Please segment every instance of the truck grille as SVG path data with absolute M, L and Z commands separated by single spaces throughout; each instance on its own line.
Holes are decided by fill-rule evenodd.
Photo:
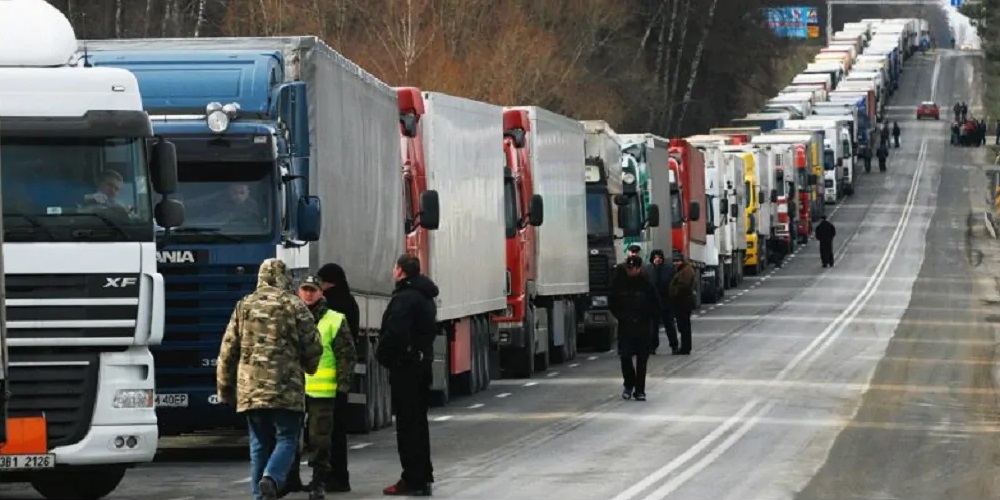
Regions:
M 590 255 L 588 260 L 589 278 L 589 282 L 591 290 L 600 289 L 606 289 L 610 287 L 610 273 L 609 260 L 608 256 L 602 255 Z
M 216 357 L 222 337 L 236 302 L 256 288 L 258 263 L 241 265 L 188 265 L 178 266 L 160 265 L 158 270 L 164 276 L 166 307 L 166 315 L 163 344 L 152 348 L 156 364 L 157 387 L 173 387 L 214 383 L 215 368 L 204 364 L 202 360 Z M 206 375 L 211 375 L 212 379 L 205 379 Z
M 59 348 L 9 347 L 10 363 L 9 374 L 11 397 L 9 405 L 10 416 L 37 416 L 44 413 L 47 421 L 48 449 L 78 443 L 86 436 L 91 424 L 97 392 L 99 365 L 99 353 L 93 348 Z
M 138 274 L 96 274 L 64 275 L 34 274 L 6 274 L 5 278 L 7 329 L 9 339 L 117 338 L 131 339 L 135 334 L 140 286 Z

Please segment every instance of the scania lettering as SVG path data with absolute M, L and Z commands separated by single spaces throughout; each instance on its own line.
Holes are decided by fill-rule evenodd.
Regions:
M 152 194 L 169 195 L 176 188 L 176 161 L 173 144 L 153 137 L 151 122 L 143 108 L 136 77 L 123 69 L 93 67 L 77 51 L 77 40 L 68 19 L 44 0 L 0 0 L 0 145 L 3 167 L 3 246 L 9 362 L 10 424 L 5 449 L 17 449 L 17 453 L 0 453 L 0 482 L 27 482 L 48 499 L 98 499 L 114 491 L 129 467 L 152 461 L 158 444 L 153 357 L 149 348 L 163 339 L 164 298 L 163 279 L 156 269 L 154 223 L 170 228 L 183 223 L 183 208 L 176 202 L 165 198 L 154 207 Z

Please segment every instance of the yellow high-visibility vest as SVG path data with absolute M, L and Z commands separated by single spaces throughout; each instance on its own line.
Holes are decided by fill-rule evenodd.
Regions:
M 332 347 L 334 340 L 345 317 L 343 314 L 328 309 L 317 325 L 323 349 L 322 356 L 316 374 L 305 376 L 305 391 L 307 396 L 317 398 L 335 398 L 337 389 L 337 360 Z

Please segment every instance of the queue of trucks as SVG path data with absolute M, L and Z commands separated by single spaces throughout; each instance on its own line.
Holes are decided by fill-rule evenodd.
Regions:
M 629 245 L 683 252 L 698 273 L 695 302 L 712 302 L 808 240 L 813 219 L 822 214 L 827 190 L 850 195 L 856 182 L 853 153 L 871 138 L 876 92 L 892 93 L 893 55 L 910 56 L 920 20 L 868 20 L 850 25 L 815 64 L 830 70 L 807 74 L 761 111 L 700 135 L 672 139 L 649 133 L 620 134 L 602 120 L 579 121 L 536 106 L 491 104 L 414 87 L 390 87 L 315 37 L 160 39 L 78 41 L 66 17 L 42 0 L 0 1 L 0 136 L 3 158 L 3 228 L 6 313 L 0 333 L 2 362 L 9 361 L 10 419 L 0 457 L 0 481 L 28 481 L 46 498 L 100 498 L 115 489 L 127 468 L 152 460 L 160 436 L 244 426 L 245 422 L 215 396 L 215 362 L 221 337 L 236 301 L 255 288 L 258 265 L 270 256 L 285 259 L 296 279 L 329 261 L 343 265 L 360 308 L 359 350 L 349 402 L 351 432 L 370 432 L 392 424 L 387 372 L 373 359 L 381 318 L 392 293 L 390 272 L 399 253 L 413 254 L 440 288 L 432 390 L 438 405 L 448 404 L 453 395 L 481 392 L 499 377 L 528 377 L 575 357 L 579 347 L 613 350 L 618 329 L 609 309 L 610 282 Z M 849 67 L 871 53 L 885 55 L 871 79 L 843 82 Z M 116 204 L 87 205 L 108 179 L 117 181 Z M 835 184 L 817 182 L 832 165 Z

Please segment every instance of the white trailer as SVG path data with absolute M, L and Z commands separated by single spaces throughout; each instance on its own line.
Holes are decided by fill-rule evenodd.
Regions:
M 844 150 L 840 142 L 846 135 L 846 129 L 841 129 L 835 121 L 812 119 L 785 121 L 785 128 L 800 130 L 822 130 L 824 134 L 823 155 L 824 202 L 828 204 L 835 203 L 844 196 L 845 176 L 842 167 Z
M 543 196 L 545 209 L 544 223 L 536 228 L 536 281 L 529 284 L 528 291 L 536 310 L 535 320 L 537 324 L 535 342 L 536 366 L 548 366 L 549 351 L 566 345 L 568 335 L 576 335 L 578 311 L 586 308 L 589 293 L 585 170 L 585 128 L 580 122 L 536 106 L 519 106 L 511 109 L 522 109 L 528 112 L 530 122 L 529 143 L 534 193 Z
M 452 363 L 452 359 L 477 360 L 477 353 L 468 353 L 463 350 L 480 349 L 480 342 L 451 343 L 448 339 L 459 337 L 469 339 L 481 337 L 480 327 L 489 324 L 489 313 L 506 308 L 506 251 L 504 205 L 503 150 L 501 143 L 503 135 L 503 109 L 499 106 L 436 92 L 423 92 L 425 112 L 420 121 L 427 189 L 438 192 L 441 222 L 436 230 L 428 232 L 428 253 L 427 274 L 439 287 L 437 316 L 442 332 L 435 338 L 432 389 L 442 405 L 450 398 L 452 377 L 462 375 L 468 380 L 458 381 L 464 393 L 474 392 L 476 384 L 470 379 L 472 372 Z
M 153 140 L 152 124 L 143 107 L 135 75 L 119 68 L 78 67 L 76 36 L 67 17 L 43 0 L 9 0 L 0 2 L 0 141 L 3 156 L 4 220 L 3 264 L 5 317 L 1 318 L 9 350 L 8 409 L 12 412 L 7 433 L 0 482 L 29 482 L 44 498 L 100 499 L 115 490 L 128 468 L 152 461 L 158 446 L 153 357 L 149 347 L 162 342 L 164 323 L 164 288 L 155 257 L 154 222 L 171 228 L 183 223 L 183 209 L 172 199 L 154 205 L 151 194 L 170 195 L 176 188 L 176 155 L 172 143 Z M 111 172 L 117 189 L 114 204 L 88 203 L 83 194 L 99 192 Z
M 704 302 L 715 303 L 723 296 L 726 288 L 736 281 L 737 267 L 742 267 L 742 260 L 735 245 L 737 238 L 745 240 L 742 233 L 737 233 L 737 223 L 731 222 L 730 211 L 734 206 L 743 207 L 742 200 L 736 194 L 736 186 L 743 186 L 743 177 L 734 177 L 736 171 L 721 150 L 731 138 L 727 136 L 717 135 L 696 135 L 685 139 L 702 152 L 705 159 L 706 223 L 705 268 L 702 274 L 702 296 Z

